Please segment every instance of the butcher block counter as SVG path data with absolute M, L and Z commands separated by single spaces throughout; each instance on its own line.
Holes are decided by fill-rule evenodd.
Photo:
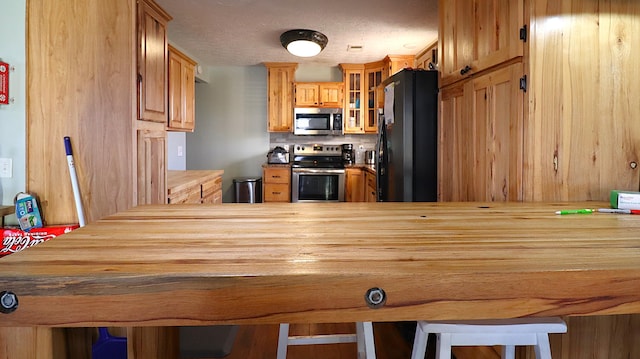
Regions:
M 24 251 L 0 259 L 0 290 L 15 293 L 20 305 L 10 314 L 0 314 L 0 326 L 161 326 L 242 323 L 391 321 L 423 319 L 465 319 L 568 315 L 580 316 L 640 313 L 640 216 L 607 214 L 555 215 L 555 210 L 604 207 L 606 203 L 536 204 L 500 203 L 288 203 L 226 204 L 218 205 L 153 205 L 137 207 L 108 217 Z M 370 289 L 385 293 L 382 303 L 367 303 L 364 296 Z

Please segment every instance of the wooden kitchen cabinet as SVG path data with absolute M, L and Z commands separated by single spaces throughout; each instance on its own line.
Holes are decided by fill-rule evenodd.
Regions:
M 345 134 L 353 134 L 364 133 L 363 107 L 364 91 L 364 64 L 339 64 L 343 72 L 343 81 L 345 88 L 343 121 Z
M 317 83 L 305 82 L 295 82 L 295 107 L 313 107 L 336 108 L 342 108 L 343 104 L 343 100 L 344 84 L 340 82 L 321 82 Z
M 268 132 L 293 132 L 294 81 L 295 71 L 297 67 L 297 63 L 264 63 L 267 69 L 268 75 L 267 81 L 268 101 Z
M 445 86 L 473 74 L 523 55 L 524 47 L 524 41 L 520 39 L 520 30 L 525 26 L 524 11 L 524 0 L 497 0 L 493 1 L 475 0 L 439 0 L 440 17 L 439 26 L 439 68 L 441 72 L 441 85 Z
M 437 41 L 430 45 L 422 51 L 416 56 L 415 63 L 415 68 L 421 69 L 430 70 L 430 66 L 431 67 L 437 68 L 438 64 L 438 46 Z
M 364 171 L 358 167 L 351 168 L 345 168 L 345 202 L 364 202 L 365 198 L 364 196 L 365 190 Z
M 441 96 L 440 141 L 442 145 L 440 153 L 440 201 L 518 201 L 523 199 L 523 142 L 524 93 L 519 86 L 520 79 L 523 75 L 523 63 L 516 63 L 443 90 Z
M 168 129 L 176 131 L 193 131 L 195 127 L 195 70 L 196 62 L 191 59 L 180 51 L 169 45 L 168 84 Z
M 167 201 L 166 167 L 167 159 L 167 139 L 166 132 L 163 128 L 158 130 L 144 129 L 139 129 L 137 139 L 137 169 L 138 205 L 147 204 L 165 204 Z
M 152 0 L 139 0 L 138 5 L 138 39 L 137 64 L 138 72 L 137 76 L 138 104 L 138 119 L 162 123 L 167 122 L 168 51 L 167 36 L 167 24 L 173 18 Z
M 364 86 L 366 90 L 364 93 L 364 103 L 365 107 L 364 114 L 364 133 L 377 133 L 378 129 L 378 118 L 380 113 L 384 107 L 384 89 L 381 85 L 384 75 L 384 70 L 385 66 L 382 60 L 378 62 L 365 64 L 365 73 Z
M 377 193 L 376 174 L 368 170 L 364 170 L 364 196 L 365 202 L 377 202 Z
M 279 166 L 270 165 L 263 167 L 263 202 L 290 202 L 291 184 L 291 168 L 285 165 Z
M 384 67 L 383 76 L 383 80 L 393 75 L 401 70 L 405 68 L 414 68 L 415 56 L 413 55 L 388 55 L 383 59 Z

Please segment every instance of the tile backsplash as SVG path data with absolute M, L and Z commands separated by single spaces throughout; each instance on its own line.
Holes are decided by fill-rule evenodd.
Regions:
M 375 150 L 377 138 L 377 134 L 365 135 L 324 136 L 302 136 L 285 133 L 270 133 L 270 148 L 277 146 L 287 145 L 292 146 L 298 144 L 305 144 L 314 143 L 326 145 L 340 145 L 349 143 L 352 144 L 355 151 L 356 159 L 356 163 L 364 163 L 364 152 L 368 150 Z

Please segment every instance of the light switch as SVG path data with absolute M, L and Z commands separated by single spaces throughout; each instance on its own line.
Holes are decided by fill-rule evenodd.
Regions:
M 177 146 L 177 155 L 178 157 L 182 157 L 183 155 L 183 146 Z
M 12 176 L 12 159 L 10 158 L 0 158 L 0 178 L 11 178 Z

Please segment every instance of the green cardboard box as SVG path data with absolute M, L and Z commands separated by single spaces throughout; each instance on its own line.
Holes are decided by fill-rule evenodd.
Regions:
M 612 208 L 627 209 L 631 209 L 640 210 L 640 192 L 628 191 L 616 190 L 612 190 L 610 194 L 610 203 Z

